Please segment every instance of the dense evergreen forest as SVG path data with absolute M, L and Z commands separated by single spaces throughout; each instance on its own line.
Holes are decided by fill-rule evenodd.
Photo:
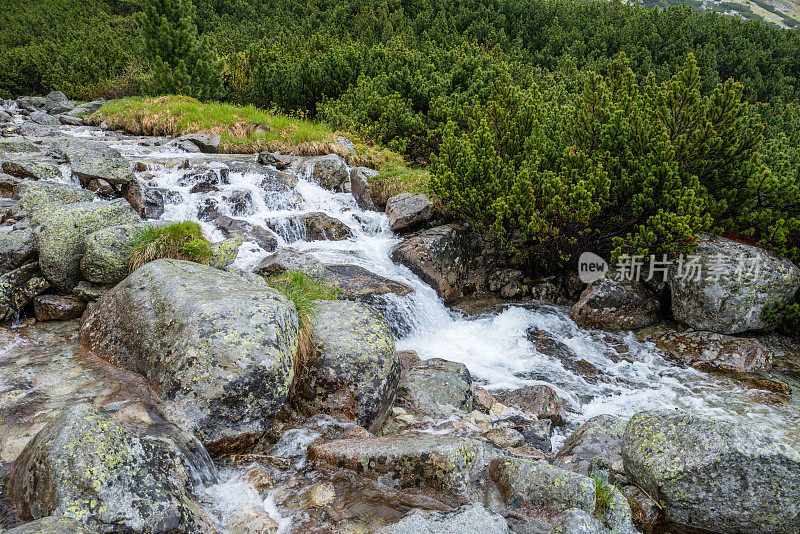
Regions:
M 432 169 L 430 189 L 447 213 L 491 230 L 512 248 L 539 262 L 562 262 L 589 243 L 607 252 L 678 252 L 690 247 L 699 232 L 711 230 L 769 247 L 797 261 L 800 220 L 800 32 L 713 13 L 700 14 L 683 5 L 654 10 L 615 1 L 529 0 L 310 0 L 302 3 L 279 0 L 94 0 L 31 0 L 0 12 L 0 96 L 43 93 L 56 88 L 77 99 L 172 93 L 255 106 L 318 120 L 404 154 L 412 163 Z

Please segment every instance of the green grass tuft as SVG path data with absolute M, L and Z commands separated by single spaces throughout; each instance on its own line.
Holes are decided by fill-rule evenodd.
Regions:
M 596 501 L 594 514 L 597 519 L 605 523 L 605 518 L 610 509 L 614 492 L 618 487 L 609 483 L 600 473 L 595 473 L 591 476 L 595 483 Z
M 163 227 L 152 225 L 143 228 L 136 237 L 129 265 L 130 273 L 145 264 L 158 259 L 167 258 L 191 261 L 206 264 L 212 259 L 211 244 L 203 235 L 199 223 L 188 221 L 174 223 Z

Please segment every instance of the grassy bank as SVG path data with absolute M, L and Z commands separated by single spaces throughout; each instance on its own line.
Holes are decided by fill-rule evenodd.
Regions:
M 221 135 L 221 151 L 227 153 L 253 153 L 263 150 L 306 156 L 336 153 L 346 158 L 351 165 L 362 165 L 377 169 L 382 173 L 374 179 L 379 196 L 383 198 L 405 191 L 417 192 L 427 190 L 428 171 L 410 167 L 399 154 L 388 149 L 364 143 L 357 135 L 335 131 L 325 123 L 299 119 L 249 106 L 239 106 L 221 103 L 203 103 L 190 97 L 169 95 L 154 98 L 132 97 L 110 101 L 89 118 L 95 125 L 104 122 L 111 128 L 137 135 L 166 136 L 178 136 L 205 131 Z M 356 154 L 350 153 L 337 142 L 338 136 L 345 136 L 355 144 Z

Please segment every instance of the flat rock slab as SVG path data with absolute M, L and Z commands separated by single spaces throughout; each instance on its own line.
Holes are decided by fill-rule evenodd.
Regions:
M 338 288 L 340 298 L 370 302 L 376 296 L 385 295 L 391 293 L 402 297 L 414 291 L 411 287 L 373 273 L 362 267 L 355 265 L 341 264 L 325 265 L 324 280 L 330 285 Z
M 53 146 L 53 150 L 63 156 L 70 164 L 73 173 L 85 183 L 93 179 L 102 179 L 112 184 L 127 184 L 133 180 L 132 165 L 128 160 L 124 158 L 118 150 L 99 142 L 75 138 L 59 139 Z

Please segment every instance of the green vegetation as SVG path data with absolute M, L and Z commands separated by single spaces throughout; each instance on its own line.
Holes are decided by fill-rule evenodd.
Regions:
M 131 273 L 145 264 L 158 259 L 167 258 L 192 261 L 206 265 L 212 258 L 211 244 L 203 235 L 199 224 L 195 222 L 185 221 L 163 226 L 157 226 L 153 225 L 144 227 L 136 238 L 129 265 Z
M 594 514 L 597 519 L 605 523 L 607 513 L 610 511 L 614 492 L 618 487 L 615 485 L 609 484 L 605 477 L 598 473 L 595 473 L 591 476 L 595 483 L 595 489 L 596 501 Z

